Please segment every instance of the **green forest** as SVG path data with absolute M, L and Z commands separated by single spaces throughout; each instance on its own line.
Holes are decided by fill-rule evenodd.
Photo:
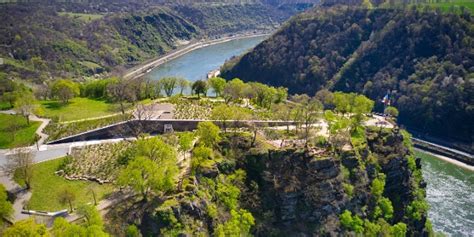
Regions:
M 207 4 L 171 5 L 138 3 L 134 4 L 117 2 L 113 4 L 96 5 L 68 4 L 56 3 L 50 6 L 32 3 L 26 4 L 10 4 L 0 5 L 0 21 L 5 27 L 0 27 L 0 58 L 3 58 L 3 63 L 0 67 L 1 72 L 0 76 L 25 80 L 36 83 L 41 83 L 51 78 L 78 77 L 100 75 L 114 70 L 119 72 L 126 68 L 163 54 L 177 47 L 184 42 L 240 32 L 271 30 L 290 17 L 293 9 L 281 9 L 265 4 Z
M 376 109 L 383 111 L 381 100 L 388 92 L 391 97 L 391 103 L 400 110 L 399 122 L 418 131 L 450 137 L 469 142 L 473 140 L 474 124 L 467 121 L 474 121 L 474 40 L 473 16 L 467 11 L 453 13 L 413 6 L 404 8 L 378 8 L 372 9 L 337 6 L 330 8 L 316 8 L 294 17 L 270 38 L 245 55 L 228 61 L 222 68 L 224 77 L 229 78 L 238 77 L 245 81 L 257 81 L 275 86 L 289 87 L 289 93 L 305 93 L 314 94 L 323 89 L 338 91 L 350 91 L 362 93 L 377 101 Z

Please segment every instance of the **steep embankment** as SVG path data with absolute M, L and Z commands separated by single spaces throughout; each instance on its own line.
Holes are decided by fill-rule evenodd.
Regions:
M 41 82 L 53 77 L 68 77 L 87 76 L 112 70 L 118 66 L 129 66 L 160 55 L 173 49 L 183 42 L 207 36 L 213 37 L 219 34 L 230 34 L 245 31 L 255 31 L 272 29 L 290 16 L 290 12 L 265 4 L 199 4 L 177 5 L 165 1 L 165 4 L 141 2 L 137 3 L 122 1 L 107 4 L 107 1 L 100 1 L 96 4 L 78 3 L 53 3 L 49 5 L 31 3 L 27 4 L 10 4 L 0 5 L 0 20 L 5 27 L 0 27 L 0 58 L 4 58 L 4 64 L 0 65 L 0 69 L 13 78 L 27 79 L 36 82 Z
M 198 146 L 193 153 L 191 173 L 181 181 L 180 191 L 146 203 L 124 206 L 122 210 L 115 210 L 106 217 L 110 222 L 110 231 L 115 234 L 120 234 L 120 228 L 114 228 L 128 223 L 140 223 L 140 229 L 144 235 L 175 235 L 184 234 L 191 235 L 202 234 L 231 236 L 249 233 L 259 236 L 294 236 L 303 234 L 309 236 L 362 234 L 366 236 L 386 235 L 395 236 L 404 236 L 405 231 L 410 236 L 422 236 L 432 230 L 426 217 L 428 208 L 425 201 L 425 185 L 422 179 L 419 161 L 413 157 L 409 140 L 396 130 L 367 130 L 367 142 L 352 150 L 342 152 L 336 146 L 334 150 L 330 146 L 312 147 L 309 151 L 302 148 L 284 149 L 271 149 L 262 141 L 257 141 L 256 146 L 252 146 L 252 136 L 237 134 L 227 134 L 214 152 Z
M 423 131 L 473 142 L 474 123 L 465 122 L 474 120 L 474 33 L 473 29 L 474 19 L 470 14 L 443 14 L 433 11 L 376 9 L 372 10 L 358 8 L 336 7 L 324 9 L 315 9 L 295 17 L 273 36 L 258 46 L 251 52 L 227 63 L 223 68 L 223 75 L 229 79 L 237 77 L 247 81 L 258 81 L 277 86 L 287 86 L 291 93 L 314 93 L 323 88 L 364 93 L 378 102 L 390 90 L 394 104 L 400 111 L 400 122 Z

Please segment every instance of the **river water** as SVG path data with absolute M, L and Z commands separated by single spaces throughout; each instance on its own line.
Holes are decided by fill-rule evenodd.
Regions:
M 239 55 L 249 50 L 265 39 L 267 36 L 260 36 L 258 37 L 244 38 L 213 45 L 195 50 L 173 60 L 171 60 L 161 65 L 150 72 L 148 76 L 153 79 L 158 79 L 169 76 L 176 76 L 183 77 L 191 81 L 195 81 L 201 79 L 206 79 L 207 73 L 214 69 L 218 69 L 225 61 L 233 56 Z
M 424 179 L 427 183 L 427 200 L 430 205 L 429 217 L 433 224 L 433 228 L 437 231 L 445 233 L 449 236 L 474 236 L 474 173 L 424 153 L 417 153 L 418 156 L 422 158 L 422 166 Z M 156 79 L 167 76 L 178 76 L 183 77 L 191 81 L 195 81 L 199 79 L 205 79 L 208 72 L 215 69 L 219 68 L 225 61 L 233 56 L 239 55 L 252 48 L 266 38 L 264 37 L 255 37 L 235 40 L 202 48 L 191 52 L 187 54 L 163 64 L 150 72 L 149 77 Z

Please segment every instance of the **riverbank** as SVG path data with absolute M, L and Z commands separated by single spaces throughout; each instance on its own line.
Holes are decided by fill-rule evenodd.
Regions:
M 127 70 L 123 77 L 132 79 L 140 77 L 148 73 L 153 69 L 169 61 L 177 58 L 195 50 L 209 46 L 222 43 L 228 42 L 234 40 L 258 37 L 267 36 L 271 33 L 258 33 L 256 34 L 252 33 L 250 34 L 242 34 L 231 36 L 226 36 L 221 38 L 209 40 L 202 40 L 184 45 L 157 58 L 149 60 L 139 65 L 134 67 Z
M 469 171 L 474 172 L 474 166 L 470 165 L 452 158 L 438 154 L 422 149 L 418 148 L 413 148 L 417 151 L 425 153 L 430 155 L 436 158 L 447 162 Z

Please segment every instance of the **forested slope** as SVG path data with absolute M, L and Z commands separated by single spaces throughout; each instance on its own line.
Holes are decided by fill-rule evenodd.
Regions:
M 474 121 L 474 18 L 467 13 L 461 14 L 444 14 L 434 11 L 422 11 L 411 9 L 380 9 L 370 10 L 359 8 L 336 7 L 327 9 L 316 9 L 302 14 L 294 18 L 272 37 L 255 48 L 252 52 L 228 62 L 223 68 L 223 74 L 227 79 L 238 77 L 247 81 L 251 80 L 288 87 L 291 93 L 315 93 L 321 89 L 326 88 L 336 91 L 354 91 L 361 92 L 378 101 L 389 91 L 392 96 L 394 105 L 400 110 L 400 121 L 416 129 L 472 142 L 473 138 L 474 124 L 469 121 Z
M 5 73 L 2 77 L 19 78 L 37 82 L 45 81 L 50 78 L 87 76 L 110 71 L 118 66 L 132 65 L 162 54 L 176 47 L 181 42 L 204 37 L 214 37 L 221 34 L 233 34 L 244 31 L 265 30 L 272 29 L 288 18 L 292 11 L 279 9 L 271 5 L 258 3 L 252 4 L 199 4 L 177 5 L 166 1 L 148 2 L 131 2 L 125 1 L 100 1 L 93 3 L 55 3 L 48 5 L 37 3 L 9 4 L 0 4 L 0 21 L 5 26 L 0 28 L 0 58 L 4 58 L 4 65 L 0 65 L 0 70 Z

